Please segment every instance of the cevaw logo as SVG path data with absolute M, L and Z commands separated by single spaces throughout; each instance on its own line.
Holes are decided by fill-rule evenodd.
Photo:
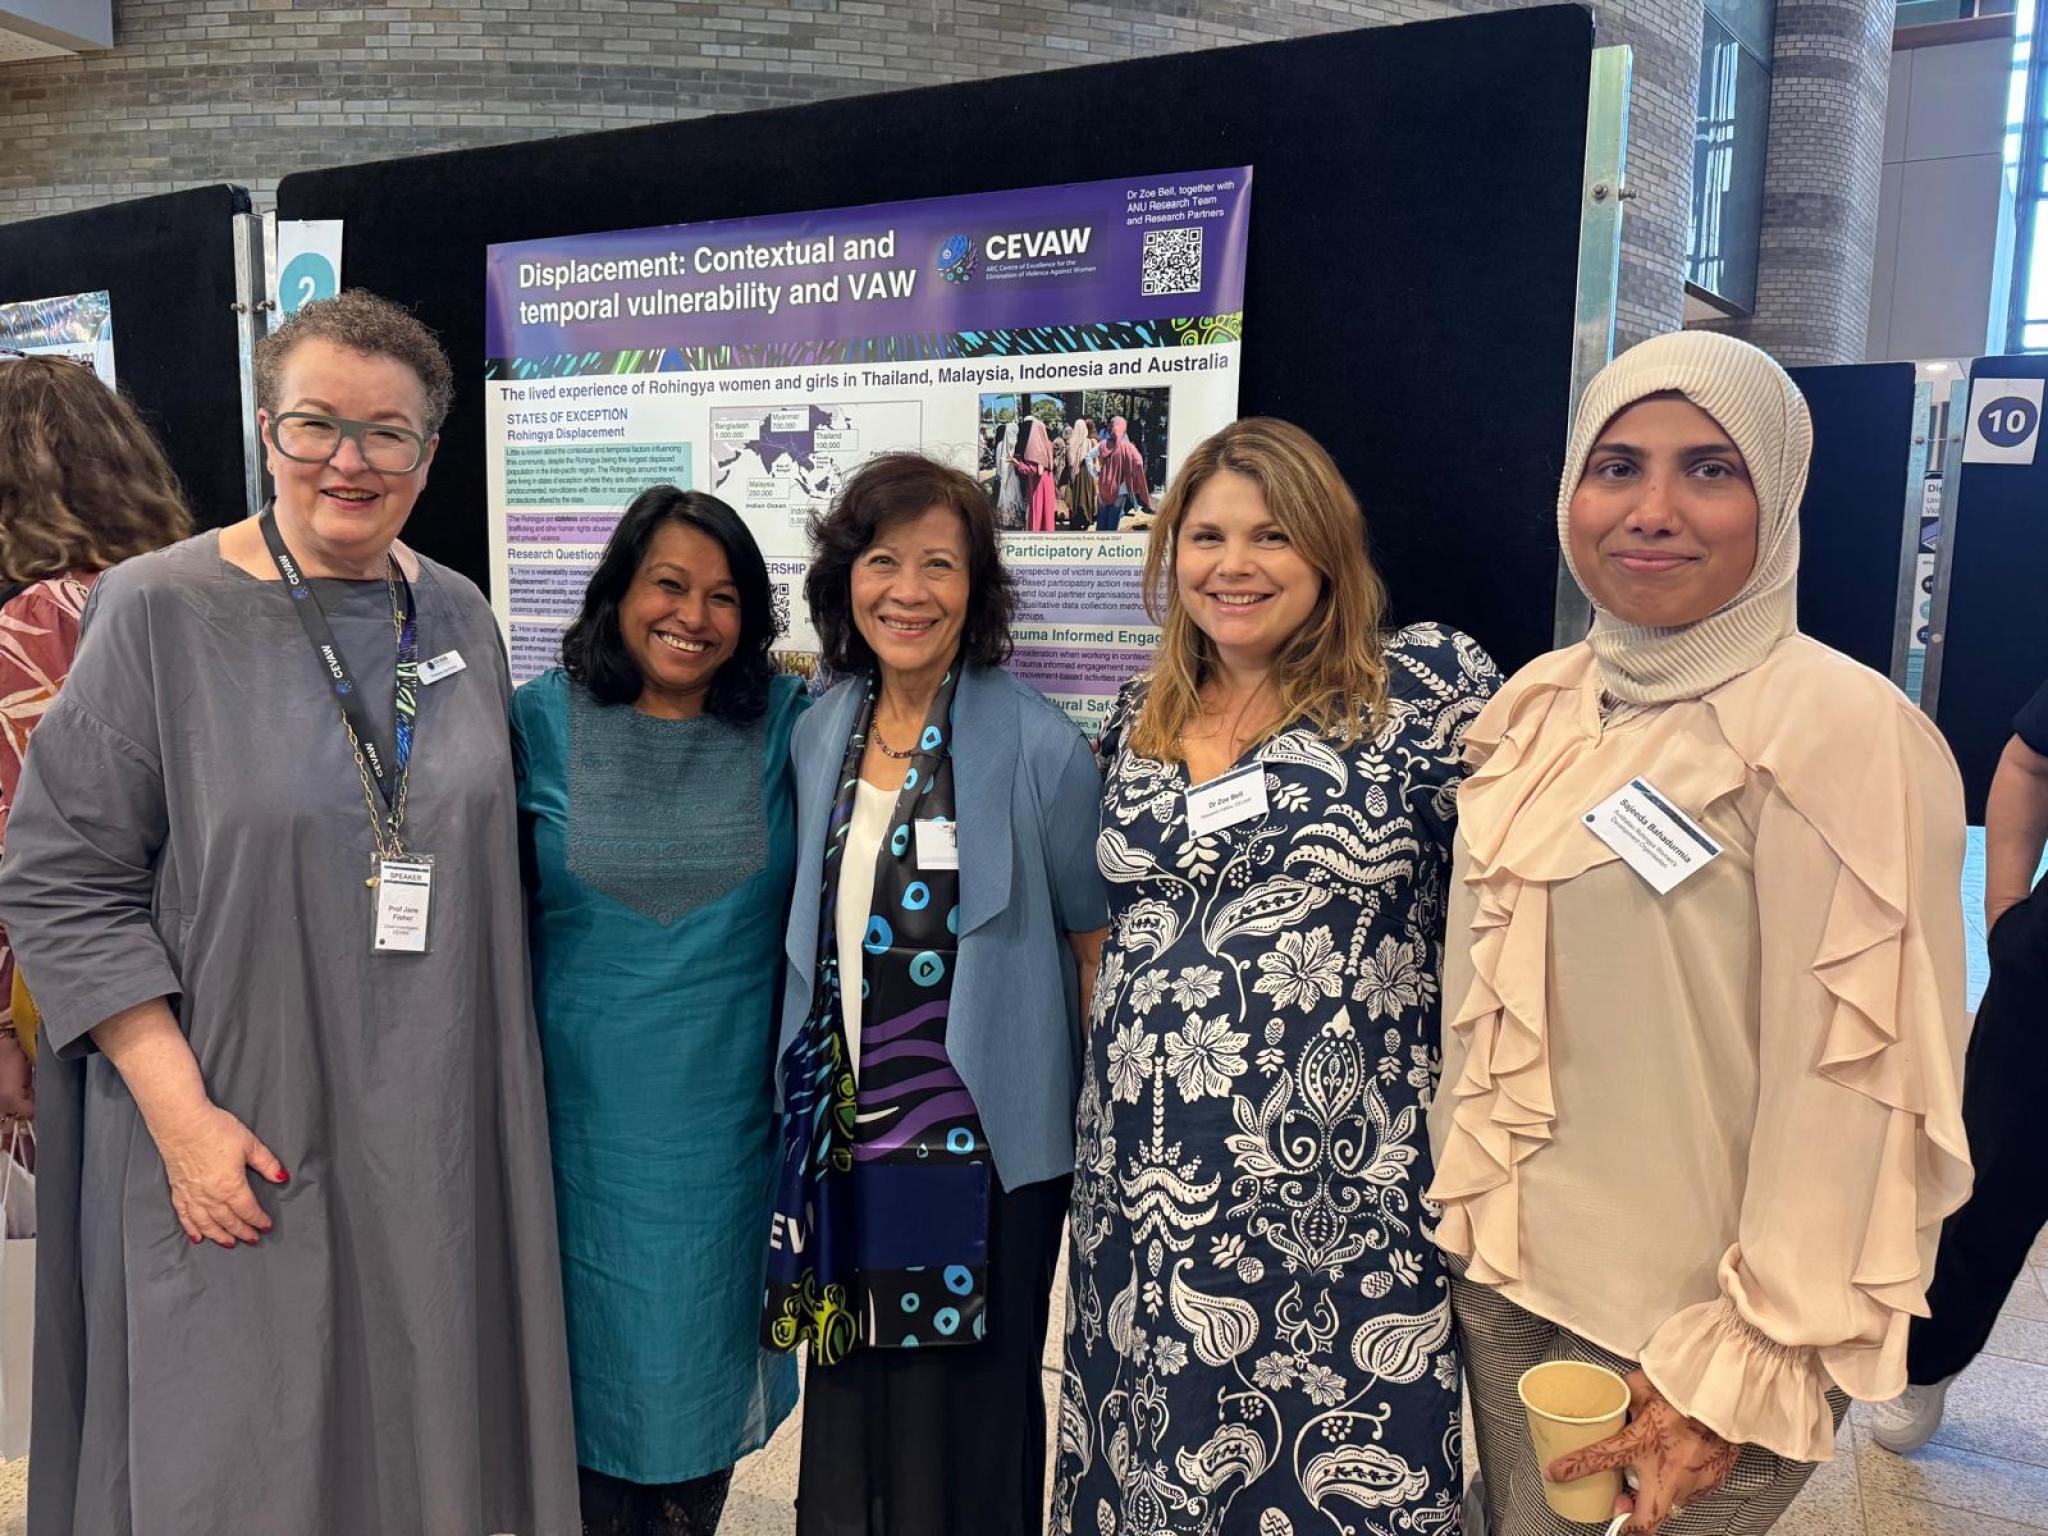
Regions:
M 944 280 L 950 283 L 963 283 L 972 280 L 976 263 L 973 242 L 965 234 L 955 234 L 944 241 L 938 253 L 936 266 Z
M 1087 253 L 1092 236 L 1092 226 L 1072 227 L 994 234 L 984 242 L 983 252 L 990 262 L 1007 262 L 1057 256 L 1079 256 Z

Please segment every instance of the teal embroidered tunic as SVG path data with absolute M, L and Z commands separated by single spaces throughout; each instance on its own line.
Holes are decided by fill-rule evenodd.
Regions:
M 519 688 L 512 705 L 535 1002 L 545 1070 L 580 1464 L 635 1483 L 675 1483 L 723 1469 L 766 1441 L 796 1400 L 794 1360 L 758 1347 L 766 1227 L 777 1153 L 772 1077 L 782 940 L 795 856 L 788 735 L 805 702 L 796 678 L 777 678 L 765 718 L 742 728 L 712 718 L 667 722 L 597 701 L 556 669 Z

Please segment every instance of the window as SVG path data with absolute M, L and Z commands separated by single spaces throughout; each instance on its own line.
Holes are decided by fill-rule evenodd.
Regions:
M 2008 345 L 2018 351 L 2048 351 L 2048 67 L 2048 54 L 2036 49 L 2036 38 L 2042 0 L 2019 0 L 2015 18 L 2015 42 L 2005 145 L 2008 182 L 2014 194 L 2015 240 Z
M 1754 309 L 1771 86 L 1769 47 L 1774 7 L 1751 4 L 1729 7 L 1710 3 L 1703 15 L 1702 55 L 1697 94 L 1693 184 L 1686 277 L 1689 284 L 1744 312 Z

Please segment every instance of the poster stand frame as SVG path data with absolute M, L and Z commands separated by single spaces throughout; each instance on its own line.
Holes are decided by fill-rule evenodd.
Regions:
M 1626 203 L 1634 196 L 1626 183 L 1629 108 L 1632 91 L 1633 49 L 1621 44 L 1593 49 L 1589 90 L 1571 379 L 1566 428 L 1568 434 L 1586 387 L 1614 355 L 1621 248 Z M 1577 643 L 1591 627 L 1591 606 L 1560 555 L 1556 566 L 1553 643 L 1560 648 Z
M 1903 691 L 1907 689 L 1910 642 L 1914 625 L 1920 524 L 1924 502 L 1924 488 L 1929 466 L 1932 419 L 1932 384 L 1921 381 L 1915 385 L 1913 411 L 1915 426 L 1908 458 L 1890 678 Z
M 1968 427 L 1969 369 L 1950 385 L 1944 453 L 1940 518 L 1930 622 L 1920 707 L 1931 718 L 1937 718 L 1955 542 L 1954 535 L 1959 508 L 1964 440 Z
M 264 457 L 256 420 L 257 399 L 253 362 L 253 345 L 266 331 L 267 300 L 264 225 L 269 216 L 250 213 L 233 215 L 231 237 L 233 247 L 236 296 L 233 308 L 236 316 L 244 469 L 244 496 L 247 516 L 258 514 L 267 496 Z
M 271 275 L 277 273 L 279 268 L 278 239 L 278 218 L 274 209 L 261 214 L 261 248 L 266 301 L 270 299 L 269 291 Z M 281 319 L 271 304 L 265 304 L 263 331 L 266 335 Z

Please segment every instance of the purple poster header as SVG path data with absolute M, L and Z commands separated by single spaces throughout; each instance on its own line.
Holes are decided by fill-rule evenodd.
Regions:
M 1237 314 L 1243 307 L 1244 259 L 1252 170 L 1240 167 L 717 222 L 669 226 L 491 246 L 487 258 L 487 357 L 505 359 L 655 347 L 693 348 L 1071 326 Z

